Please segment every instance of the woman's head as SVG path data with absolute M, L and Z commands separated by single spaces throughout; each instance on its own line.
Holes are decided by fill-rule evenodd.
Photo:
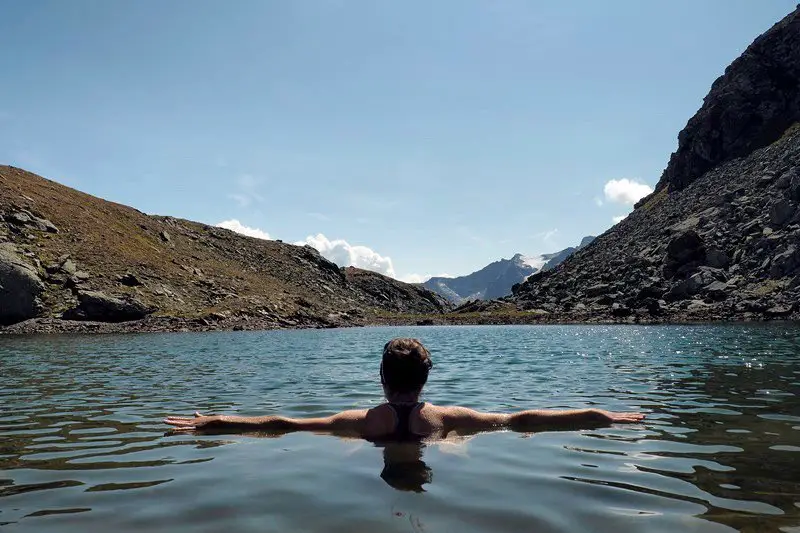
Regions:
M 381 368 L 381 381 L 388 397 L 395 395 L 418 395 L 427 381 L 429 370 L 433 367 L 429 352 L 418 339 L 402 338 L 397 338 L 388 342 L 384 347 Z

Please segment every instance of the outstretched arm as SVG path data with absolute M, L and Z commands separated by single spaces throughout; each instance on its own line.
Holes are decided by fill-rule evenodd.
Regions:
M 641 421 L 645 415 L 640 413 L 630 413 L 613 412 L 597 409 L 555 410 L 527 410 L 514 413 L 485 413 L 462 407 L 449 408 L 444 418 L 447 426 L 452 429 L 486 429 L 502 427 L 507 427 L 514 430 L 521 431 L 544 428 L 577 428 L 590 427 L 615 423 L 629 423 Z
M 292 418 L 281 416 L 248 417 L 224 415 L 211 415 L 205 416 L 195 412 L 195 417 L 181 417 L 171 416 L 164 419 L 165 423 L 174 427 L 178 430 L 199 430 L 264 431 L 297 431 L 302 430 L 313 431 L 317 430 L 326 431 L 347 431 L 362 432 L 368 410 L 349 410 L 328 417 L 308 418 Z

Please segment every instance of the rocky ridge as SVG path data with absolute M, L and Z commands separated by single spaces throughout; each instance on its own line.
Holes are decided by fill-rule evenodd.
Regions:
M 512 300 L 520 310 L 547 314 L 565 320 L 630 320 L 659 321 L 800 318 L 800 127 L 793 127 L 779 141 L 746 157 L 723 164 L 678 192 L 660 192 L 589 246 L 570 257 L 557 269 L 532 276 L 516 290 Z
M 523 313 L 535 313 L 540 320 L 579 321 L 680 321 L 800 319 L 800 101 L 800 7 L 760 37 L 716 80 L 702 107 L 679 135 L 679 144 L 653 194 L 640 201 L 632 214 L 552 271 L 532 275 L 507 302 Z
M 449 308 L 445 301 L 420 286 L 405 284 L 376 273 L 340 268 L 320 255 L 315 249 L 243 236 L 228 230 L 180 219 L 148 215 L 126 206 L 96 198 L 14 167 L 0 166 L 0 325 L 5 333 L 48 331 L 104 331 L 198 329 L 266 329 L 284 327 L 326 327 L 369 324 L 375 316 L 399 312 L 438 315 Z
M 680 190 L 719 164 L 734 158 L 744 156 L 775 141 L 793 124 L 800 121 L 800 7 L 757 38 L 726 70 L 724 74 L 714 82 L 700 109 L 688 122 L 687 126 L 680 132 L 677 152 L 673 153 L 656 189 L 668 188 Z

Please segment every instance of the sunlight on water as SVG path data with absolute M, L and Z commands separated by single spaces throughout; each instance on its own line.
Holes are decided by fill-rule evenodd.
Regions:
M 407 328 L 76 337 L 0 338 L 0 524 L 1 530 L 38 532 L 129 531 L 396 531 L 401 532 L 472 531 L 574 532 L 579 531 L 800 531 L 800 330 L 793 325 L 767 326 L 629 327 L 595 326 Z M 506 411 L 520 408 L 597 406 L 614 410 L 643 410 L 649 414 L 645 424 L 582 431 L 527 434 L 499 432 L 429 443 L 375 445 L 358 440 L 310 434 L 226 436 L 170 434 L 160 421 L 166 415 L 198 411 L 249 414 L 321 415 L 347 408 L 372 406 L 381 400 L 377 371 L 382 344 L 392 336 L 417 336 L 431 348 L 434 364 L 425 399 L 432 402 Z

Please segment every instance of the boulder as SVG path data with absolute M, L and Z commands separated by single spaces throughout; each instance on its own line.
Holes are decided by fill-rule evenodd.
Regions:
M 769 215 L 771 224 L 775 226 L 782 226 L 790 220 L 794 214 L 795 210 L 795 206 L 786 199 L 781 199 L 771 207 Z
M 27 211 L 19 211 L 5 217 L 9 223 L 29 228 L 34 228 L 40 231 L 54 233 L 58 233 L 58 228 L 49 220 L 38 217 Z
M 77 266 L 71 259 L 67 259 L 61 264 L 60 269 L 61 271 L 70 276 L 74 275 L 77 271 Z
M 709 310 L 711 306 L 703 301 L 701 300 L 691 300 L 685 308 L 687 312 L 692 313 L 702 313 Z
M 599 283 L 589 287 L 585 290 L 585 294 L 589 297 L 597 296 L 608 293 L 612 288 L 607 284 Z
M 647 310 L 647 311 L 651 316 L 655 316 L 659 315 L 663 313 L 663 305 L 666 305 L 666 302 L 662 300 L 654 298 L 645 298 L 641 303 L 641 307 Z
M 24 212 L 15 212 L 5 218 L 9 223 L 21 226 L 24 226 L 28 224 L 32 221 L 31 216 Z
M 120 298 L 109 296 L 99 291 L 78 291 L 79 306 L 64 313 L 64 318 L 72 320 L 86 320 L 106 322 L 121 322 L 141 319 L 155 311 L 132 297 Z
M 716 301 L 720 301 L 726 299 L 730 290 L 732 289 L 732 285 L 728 283 L 720 281 L 715 281 L 704 287 L 705 293 L 711 298 Z
M 691 294 L 696 294 L 706 287 L 718 280 L 712 271 L 705 269 L 703 269 L 686 280 L 688 292 Z
M 668 228 L 672 233 L 683 233 L 690 230 L 695 230 L 701 223 L 701 218 L 697 216 L 691 216 L 679 223 Z
M 7 243 L 0 246 L 0 324 L 11 324 L 39 316 L 42 311 L 42 307 L 39 297 L 45 288 L 35 269 L 17 254 L 13 245 Z
M 710 266 L 715 268 L 726 269 L 730 266 L 730 259 L 726 253 L 721 250 L 717 248 L 712 248 L 707 249 L 706 259 L 706 263 Z
M 664 277 L 669 279 L 680 273 L 688 272 L 695 267 L 705 263 L 707 258 L 706 251 L 702 238 L 693 229 L 682 233 L 671 240 L 668 245 L 663 269 Z
M 770 276 L 774 278 L 780 278 L 792 274 L 800 265 L 800 251 L 794 246 L 789 246 L 785 251 L 776 255 L 772 259 L 770 269 Z
M 775 305 L 765 310 L 764 313 L 769 317 L 777 318 L 789 316 L 793 312 L 794 306 L 792 305 Z
M 41 231 L 52 233 L 58 233 L 59 231 L 57 227 L 49 220 L 36 217 L 35 220 L 35 226 Z
M 648 284 L 643 285 L 639 290 L 637 294 L 637 299 L 641 300 L 654 299 L 659 299 L 664 292 L 664 288 L 660 282 L 653 282 Z
M 131 287 L 144 285 L 134 274 L 130 273 L 126 273 L 126 274 L 119 277 L 117 281 L 122 284 Z
M 800 174 L 796 174 L 792 176 L 787 192 L 789 199 L 795 202 L 800 202 Z
M 632 314 L 632 310 L 627 307 L 623 305 L 615 302 L 612 306 L 611 314 L 615 317 L 620 318 L 628 316 Z
M 781 174 L 778 178 L 776 182 L 776 187 L 780 189 L 787 189 L 790 185 L 793 177 L 800 175 L 800 167 L 794 167 Z
M 665 297 L 668 301 L 680 300 L 699 293 L 705 288 L 716 282 L 717 278 L 712 270 L 705 268 L 686 279 L 681 281 L 672 287 Z

